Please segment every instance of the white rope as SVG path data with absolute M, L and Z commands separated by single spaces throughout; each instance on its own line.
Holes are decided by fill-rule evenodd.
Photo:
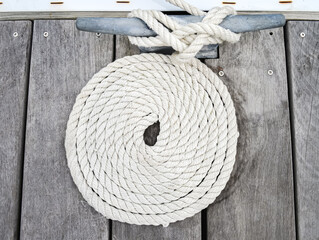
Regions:
M 169 2 L 183 9 L 193 15 L 201 16 L 205 16 L 201 22 L 188 24 L 184 26 L 177 23 L 170 17 L 158 11 L 151 10 L 142 10 L 140 9 L 134 10 L 127 16 L 132 17 L 136 17 L 142 19 L 148 26 L 159 35 L 155 37 L 135 37 L 129 36 L 129 39 L 132 44 L 144 47 L 171 46 L 176 51 L 175 58 L 181 62 L 187 62 L 197 54 L 201 50 L 203 46 L 211 44 L 219 44 L 225 41 L 233 43 L 238 41 L 240 37 L 240 34 L 236 34 L 227 29 L 220 27 L 219 25 L 225 17 L 231 14 L 236 14 L 235 10 L 229 6 L 213 8 L 207 13 L 204 12 L 190 5 L 182 0 L 166 0 Z
M 91 206 L 108 218 L 133 224 L 156 225 L 165 225 L 192 216 L 211 204 L 224 188 L 230 176 L 235 159 L 238 133 L 234 106 L 226 87 L 216 75 L 204 64 L 194 58 L 190 58 L 188 62 L 177 64 L 173 57 L 154 53 L 126 57 L 115 61 L 95 74 L 78 96 L 71 112 L 67 126 L 65 145 L 68 163 L 73 179 L 83 196 Z M 154 146 L 146 145 L 143 135 L 146 129 L 155 123 L 159 123 L 160 129 Z M 199 9 L 194 11 L 200 14 Z

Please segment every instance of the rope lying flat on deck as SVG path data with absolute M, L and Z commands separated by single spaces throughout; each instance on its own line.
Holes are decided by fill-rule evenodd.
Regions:
M 188 35 L 196 44 L 184 47 L 186 36 L 175 42 L 179 53 L 173 57 L 159 54 L 144 54 L 125 57 L 110 64 L 94 75 L 78 96 L 68 122 L 65 144 L 69 167 L 74 181 L 85 199 L 98 211 L 108 218 L 133 224 L 164 225 L 192 216 L 211 204 L 224 188 L 230 176 L 235 159 L 238 134 L 234 106 L 226 87 L 216 75 L 204 64 L 194 58 L 195 51 L 189 49 L 202 43 L 193 35 Z M 145 130 L 156 124 L 160 127 L 155 145 L 151 146 L 145 142 Z M 210 40 L 227 39 L 222 33 L 219 37 L 211 36 Z M 214 22 L 219 22 L 223 19 L 216 13 L 219 19 L 215 21 L 213 16 L 208 17 Z M 173 42 L 177 39 L 167 37 L 167 41 Z M 199 32 L 198 37 L 204 39 Z M 145 41 L 139 37 L 137 41 Z M 166 43 L 165 39 L 157 38 Z

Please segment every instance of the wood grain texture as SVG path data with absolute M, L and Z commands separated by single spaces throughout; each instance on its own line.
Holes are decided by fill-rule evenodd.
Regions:
M 295 166 L 297 210 L 298 230 L 299 239 L 319 239 L 319 22 L 304 22 L 288 22 L 286 31 L 288 39 L 287 46 L 287 53 L 290 79 L 289 80 L 292 100 L 294 140 L 295 146 Z M 299 35 L 303 32 L 305 35 L 304 39 Z
M 137 239 L 141 240 L 143 239 L 147 240 L 152 239 L 152 240 L 163 239 L 185 240 L 192 239 L 196 240 L 201 239 L 201 214 L 199 213 L 194 216 L 185 220 L 170 224 L 168 227 L 156 226 L 144 226 L 132 225 L 115 221 L 113 221 L 112 228 L 112 240 L 127 240 L 131 239 L 133 240 Z M 138 48 L 130 44 L 127 37 L 121 36 L 116 36 L 116 58 L 120 58 L 129 55 L 139 54 Z
M 0 239 L 16 239 L 19 235 L 20 197 L 21 171 L 23 156 L 23 142 L 25 129 L 24 124 L 28 73 L 32 23 L 28 21 L 18 22 L 0 22 L 0 123 L 0 216 Z M 13 35 L 15 32 L 19 34 L 15 38 Z
M 294 200 L 290 126 L 287 82 L 283 28 L 242 34 L 241 40 L 235 44 L 226 44 L 220 47 L 219 60 L 207 60 L 207 64 L 216 72 L 223 70 L 225 74 L 221 79 L 228 87 L 235 105 L 240 136 L 238 142 L 238 148 L 235 166 L 232 176 L 225 189 L 214 204 L 209 207 L 207 219 L 208 239 L 295 239 Z M 273 75 L 267 74 L 268 70 L 273 70 Z
M 23 20 L 30 19 L 28 20 L 47 19 L 75 19 L 79 17 L 127 17 L 129 11 L 88 11 L 57 11 L 43 12 L 45 11 L 37 12 L 26 12 L 20 11 L 22 12 L 0 12 L 0 20 Z M 277 14 L 279 13 L 284 15 L 287 20 L 319 20 L 319 12 L 308 12 L 282 11 L 281 12 L 275 11 L 247 11 L 249 12 L 242 11 L 238 11 L 238 15 L 257 14 Z
M 74 21 L 61 20 L 41 21 L 34 21 L 34 29 L 30 78 L 26 138 L 23 189 L 23 196 L 21 230 L 21 239 L 108 239 L 109 233 L 109 221 L 87 204 L 73 182 L 68 168 L 65 154 L 64 141 L 67 121 L 76 96 L 92 76 L 96 72 L 113 60 L 113 37 L 104 35 L 99 38 L 93 33 L 85 33 L 76 30 Z M 48 38 L 44 37 L 44 32 L 48 32 Z

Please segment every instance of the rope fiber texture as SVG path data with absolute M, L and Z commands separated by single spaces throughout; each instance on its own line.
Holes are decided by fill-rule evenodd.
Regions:
M 138 225 L 161 225 L 166 226 L 170 223 L 190 217 L 199 212 L 213 202 L 224 188 L 230 176 L 235 160 L 238 133 L 234 106 L 230 95 L 225 85 L 206 65 L 191 56 L 187 62 L 176 62 L 175 57 L 152 53 L 148 53 L 121 58 L 110 64 L 94 75 L 77 97 L 68 121 L 66 133 L 65 145 L 68 164 L 73 180 L 88 203 L 107 218 Z M 145 133 L 152 125 L 156 126 L 157 140 L 151 144 L 146 144 Z M 198 10 L 190 8 L 194 13 L 201 14 Z
M 233 32 L 220 26 L 219 25 L 227 15 L 236 15 L 236 11 L 230 6 L 212 8 L 209 12 L 206 13 L 182 0 L 166 0 L 169 2 L 188 12 L 189 14 L 199 16 L 205 16 L 201 22 L 184 25 L 179 24 L 167 15 L 166 15 L 159 11 L 151 10 L 145 10 L 137 9 L 132 11 L 128 16 L 131 17 L 136 17 L 142 19 L 152 30 L 159 35 L 155 37 L 137 37 L 129 36 L 129 39 L 132 44 L 144 47 L 170 46 L 177 52 L 173 55 L 181 62 L 187 62 L 197 54 L 201 50 L 203 46 L 211 44 L 219 44 L 225 41 L 233 43 L 239 41 L 240 35 Z

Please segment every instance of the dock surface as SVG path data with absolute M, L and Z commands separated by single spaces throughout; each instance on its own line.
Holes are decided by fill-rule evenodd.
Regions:
M 81 32 L 76 29 L 74 20 L 36 20 L 32 21 L 0 21 L 0 233 L 1 239 L 111 239 L 115 240 L 138 239 L 172 239 L 176 240 L 199 239 L 304 239 L 319 240 L 319 25 L 319 21 L 288 21 L 286 27 L 242 34 L 241 40 L 235 44 L 225 44 L 219 47 L 219 58 L 204 61 L 216 73 L 223 71 L 222 81 L 226 84 L 234 101 L 240 134 L 235 166 L 230 180 L 219 198 L 206 209 L 191 218 L 163 227 L 129 225 L 107 219 L 90 207 L 80 194 L 71 177 L 65 156 L 64 141 L 67 121 L 77 95 L 94 73 L 118 58 L 139 53 L 137 47 L 130 45 L 126 37 L 109 35 L 98 36 L 94 33 Z

